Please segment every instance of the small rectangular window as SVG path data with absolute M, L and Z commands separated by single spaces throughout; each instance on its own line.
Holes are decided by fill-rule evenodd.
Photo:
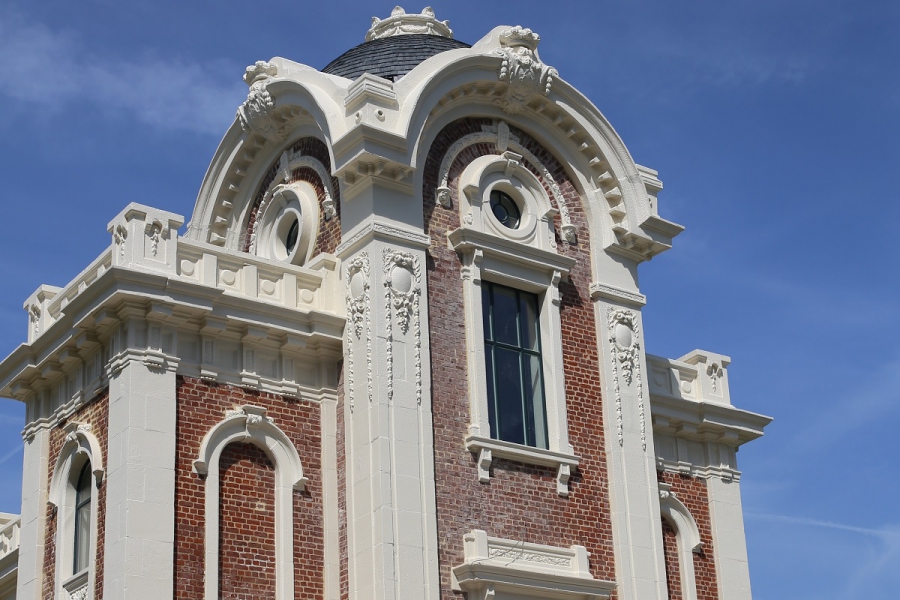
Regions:
M 482 291 L 489 421 L 492 438 L 529 446 L 548 449 L 548 441 L 541 352 L 538 296 L 483 280 Z

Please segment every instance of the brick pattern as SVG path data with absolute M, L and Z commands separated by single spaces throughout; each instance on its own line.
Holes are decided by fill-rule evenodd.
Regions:
M 337 178 L 331 177 L 331 188 L 334 192 L 333 198 L 337 215 L 326 222 L 324 214 L 325 187 L 319 176 L 314 170 L 307 167 L 302 167 L 292 171 L 290 182 L 303 181 L 308 182 L 316 190 L 320 206 L 320 218 L 316 243 L 312 256 L 322 253 L 333 253 L 340 242 L 341 231 L 340 218 L 341 209 L 340 186 Z M 254 199 L 247 223 L 243 225 L 247 229 L 242 235 L 242 248 L 246 253 L 249 249 L 255 218 L 266 191 L 280 171 L 277 161 L 265 175 Z M 290 152 L 313 158 L 321 162 L 327 171 L 331 172 L 331 163 L 327 148 L 319 139 L 309 137 L 300 139 L 290 148 Z
M 177 394 L 178 402 L 175 512 L 176 520 L 175 543 L 175 584 L 174 597 L 181 600 L 195 600 L 203 597 L 204 581 L 204 482 L 192 469 L 193 460 L 197 457 L 202 439 L 210 429 L 224 418 L 226 411 L 245 404 L 261 406 L 297 448 L 308 481 L 305 492 L 293 492 L 295 595 L 304 598 L 319 598 L 323 597 L 324 537 L 322 502 L 320 407 L 317 403 L 300 399 L 248 390 L 228 385 L 212 383 L 193 378 L 179 377 Z M 241 528 L 254 526 L 233 522 L 225 528 L 222 543 L 232 543 L 224 539 L 232 529 L 241 537 L 233 543 L 247 543 L 241 552 L 245 556 L 265 556 L 270 542 L 262 543 L 258 536 L 246 537 Z M 248 451 L 239 451 L 238 467 L 244 491 L 235 491 L 248 499 L 253 497 L 246 491 L 247 481 L 255 477 L 263 477 L 265 469 Z M 239 598 L 243 590 L 221 587 L 221 598 Z M 243 518 L 254 522 L 258 513 L 254 510 Z
M 546 167 L 562 191 L 578 234 L 577 246 L 559 240 L 560 220 L 556 224 L 558 252 L 578 259 L 568 283 L 560 284 L 565 383 L 570 441 L 583 462 L 570 479 L 570 497 L 561 499 L 556 492 L 555 470 L 503 460 L 494 460 L 490 484 L 478 483 L 475 457 L 462 444 L 469 421 L 463 293 L 459 257 L 447 247 L 446 233 L 459 226 L 457 180 L 465 166 L 476 157 L 499 152 L 494 144 L 478 144 L 465 149 L 451 165 L 449 181 L 454 208 L 436 207 L 434 197 L 440 163 L 450 146 L 463 135 L 481 130 L 490 119 L 461 119 L 446 126 L 434 141 L 424 167 L 423 193 L 425 226 L 432 242 L 427 259 L 427 272 L 435 444 L 435 468 L 442 599 L 461 598 L 450 590 L 450 569 L 464 559 L 462 540 L 464 533 L 474 528 L 485 529 L 489 535 L 557 546 L 584 545 L 591 554 L 591 572 L 595 578 L 615 580 L 603 427 L 601 388 L 594 309 L 589 295 L 590 274 L 589 233 L 581 197 L 559 161 L 525 132 L 511 126 L 511 130 Z M 543 176 L 532 164 L 527 166 L 545 184 Z
M 679 565 L 676 533 L 672 526 L 664 518 L 662 521 L 662 531 L 664 547 L 664 562 L 667 581 L 667 594 L 668 600 L 682 600 L 681 585 L 681 577 Z
M 698 600 L 718 600 L 717 582 L 714 559 L 714 551 L 709 506 L 708 492 L 705 479 L 659 471 L 658 476 L 659 480 L 671 485 L 671 490 L 686 507 L 696 521 L 703 546 L 702 553 L 693 555 Z M 677 570 L 677 552 L 672 560 L 670 556 L 670 549 L 667 542 L 665 550 L 667 569 L 669 561 L 674 560 L 675 570 Z
M 64 444 L 66 434 L 63 429 L 68 422 L 76 422 L 89 424 L 101 447 L 104 459 L 108 456 L 108 419 L 109 397 L 108 390 L 104 390 L 92 400 L 81 407 L 67 419 L 62 421 L 50 431 L 48 473 L 48 487 Z M 42 597 L 46 600 L 54 599 L 56 579 L 56 554 L 57 514 L 47 505 L 46 538 L 43 563 Z M 95 551 L 95 600 L 103 600 L 104 553 L 106 498 L 105 480 L 98 489 L 93 490 L 97 495 L 97 547 Z M 104 471 L 108 465 L 103 464 Z M 69 542 L 74 544 L 74 539 Z
M 336 463 L 338 491 L 338 509 L 340 574 L 340 596 L 342 600 L 347 600 L 349 596 L 349 554 L 347 524 L 347 495 L 346 450 L 344 376 L 343 362 L 339 366 L 339 376 L 337 392 L 336 423 Z
M 275 468 L 264 452 L 254 445 L 243 443 L 232 443 L 224 449 L 220 461 L 220 599 L 225 600 L 252 600 L 275 597 L 275 517 L 274 502 Z

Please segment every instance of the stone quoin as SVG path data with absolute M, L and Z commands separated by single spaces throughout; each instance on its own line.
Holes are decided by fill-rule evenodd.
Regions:
M 131 203 L 108 223 L 110 246 L 64 287 L 42 286 L 26 301 L 27 340 L 0 364 L 0 393 L 26 404 L 22 515 L 0 515 L 0 600 L 320 599 L 325 600 L 525 600 L 529 599 L 746 600 L 751 597 L 736 451 L 761 435 L 771 419 L 732 406 L 726 356 L 697 349 L 675 360 L 646 354 L 642 314 L 646 299 L 637 284 L 640 264 L 667 250 L 683 228 L 659 215 L 659 174 L 636 163 L 600 111 L 539 55 L 539 33 L 521 26 L 498 26 L 472 45 L 459 41 L 429 7 L 413 15 L 397 6 L 387 18 L 375 18 L 363 41 L 320 70 L 278 57 L 246 67 L 247 93 L 210 164 L 189 220 L 162 209 Z

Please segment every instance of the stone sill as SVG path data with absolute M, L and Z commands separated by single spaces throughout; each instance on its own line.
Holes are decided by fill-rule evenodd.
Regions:
M 493 458 L 502 458 L 533 465 L 554 467 L 557 471 L 557 491 L 560 496 L 567 497 L 569 492 L 568 481 L 571 475 L 571 469 L 578 466 L 580 458 L 574 455 L 545 449 L 527 446 L 479 436 L 471 435 L 465 438 L 466 449 L 478 455 L 478 480 L 485 483 L 490 481 L 490 468 Z

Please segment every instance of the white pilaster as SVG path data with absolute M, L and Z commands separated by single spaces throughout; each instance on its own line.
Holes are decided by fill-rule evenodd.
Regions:
M 661 519 L 652 432 L 646 360 L 642 334 L 641 312 L 638 308 L 599 299 L 595 303 L 601 361 L 600 366 L 604 381 L 604 424 L 609 473 L 611 518 L 616 561 L 616 576 L 619 600 L 666 600 L 667 594 L 662 535 L 659 525 Z
M 104 578 L 104 598 L 108 600 L 160 600 L 173 594 L 173 587 L 176 402 L 176 380 L 174 369 L 152 368 L 139 359 L 125 360 L 122 369 L 110 376 L 108 473 L 106 481 L 106 516 Z
M 433 443 L 426 298 L 424 236 L 400 236 L 401 230 L 390 232 L 373 228 L 351 247 L 345 248 L 345 280 L 349 300 L 346 344 L 345 408 L 350 595 L 351 599 L 396 600 L 416 597 L 433 600 L 439 597 Z
M 48 484 L 49 432 L 48 428 L 42 427 L 35 431 L 33 437 L 25 441 L 23 465 L 21 523 L 16 598 L 23 600 L 39 600 L 42 596 L 42 586 L 45 539 Z
M 751 600 L 751 594 L 748 561 L 739 481 L 735 479 L 729 480 L 714 476 L 707 479 L 711 527 L 713 540 L 719 600 Z

